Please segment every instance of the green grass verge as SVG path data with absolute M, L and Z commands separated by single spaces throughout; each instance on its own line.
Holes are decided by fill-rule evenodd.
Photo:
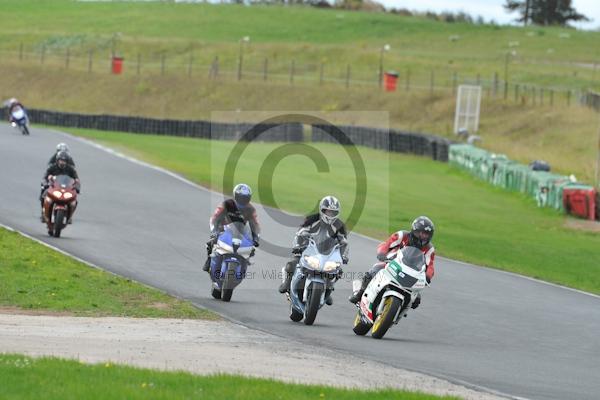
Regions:
M 456 397 L 442 397 L 404 391 L 390 390 L 367 391 L 340 389 L 325 386 L 286 384 L 272 380 L 227 375 L 197 376 L 182 372 L 162 372 L 115 365 L 111 363 L 88 365 L 74 361 L 51 358 L 31 358 L 18 355 L 0 355 L 0 382 L 2 382 L 2 397 L 8 399 L 83 399 L 183 399 L 241 399 L 246 400 L 279 399 L 283 400 L 290 399 L 298 400 L 307 399 L 348 399 L 354 400 L 367 399 L 371 400 L 386 399 L 418 400 L 457 399 Z
M 137 283 L 88 266 L 13 232 L 0 228 L 0 308 L 14 308 L 27 310 L 73 314 L 79 316 L 108 316 L 219 319 L 214 313 L 194 307 L 189 303 L 177 299 Z
M 418 157 L 388 153 L 359 147 L 368 175 L 366 207 L 354 230 L 380 238 L 386 237 L 390 231 L 407 228 L 415 216 L 425 214 L 431 217 L 437 225 L 435 243 L 440 255 L 493 267 L 600 294 L 600 261 L 598 254 L 600 235 L 565 228 L 566 217 L 553 210 L 537 208 L 533 200 L 520 194 L 507 192 L 488 185 L 449 165 Z M 331 193 L 341 198 L 345 217 L 354 199 L 354 171 L 344 149 L 336 145 L 318 144 L 319 150 L 327 156 L 330 172 L 318 173 L 312 161 L 303 156 L 291 156 L 278 163 L 273 161 L 265 162 L 265 157 L 282 144 L 253 143 L 239 160 L 234 180 L 248 182 L 255 190 L 255 200 L 302 214 L 312 210 L 321 196 Z M 223 167 L 234 143 L 194 139 L 68 129 L 75 134 L 90 138 L 181 174 L 190 179 L 218 190 L 222 188 Z M 273 179 L 258 183 L 258 173 L 262 167 L 274 169 Z M 260 195 L 272 188 L 275 198 Z

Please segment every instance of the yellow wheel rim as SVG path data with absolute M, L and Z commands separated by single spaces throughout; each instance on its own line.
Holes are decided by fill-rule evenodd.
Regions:
M 361 322 L 361 319 L 358 313 L 357 314 L 355 317 L 354 323 L 354 327 L 358 326 Z
M 387 297 L 385 300 L 383 312 L 377 317 L 372 329 L 373 332 L 377 332 L 381 324 L 381 322 L 387 315 L 388 314 L 392 304 L 392 297 Z

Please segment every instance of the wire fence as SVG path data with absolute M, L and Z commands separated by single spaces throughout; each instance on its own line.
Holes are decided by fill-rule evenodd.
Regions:
M 241 51 L 238 56 L 216 57 L 207 63 L 206 57 L 196 58 L 194 52 L 178 54 L 157 53 L 147 54 L 137 53 L 127 54 L 123 57 L 113 57 L 110 52 L 104 51 L 38 48 L 34 51 L 26 51 L 22 45 L 17 50 L 0 51 L 0 63 L 7 65 L 38 65 L 49 68 L 130 76 L 158 76 L 172 75 L 204 78 L 218 82 L 232 82 L 239 81 L 262 82 L 266 84 L 317 85 L 333 84 L 347 87 L 371 88 L 375 90 L 418 91 L 432 96 L 440 94 L 455 95 L 459 85 L 468 84 L 481 86 L 483 98 L 498 99 L 522 105 L 545 106 L 581 104 L 600 110 L 598 95 L 588 91 L 510 82 L 506 70 L 502 78 L 497 71 L 490 76 L 469 76 L 448 68 L 410 69 L 395 71 L 397 78 L 396 83 L 388 86 L 382 64 L 371 69 L 363 64 L 359 66 L 351 64 L 344 65 L 322 62 L 309 63 L 272 57 L 244 57 Z

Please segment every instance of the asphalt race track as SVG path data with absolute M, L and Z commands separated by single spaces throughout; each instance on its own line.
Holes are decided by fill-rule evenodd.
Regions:
M 18 132 L 2 122 L 0 131 L 0 222 L 113 272 L 158 288 L 213 310 L 250 327 L 296 339 L 306 346 L 325 346 L 386 363 L 515 397 L 535 399 L 599 399 L 600 392 L 600 298 L 509 274 L 438 258 L 433 286 L 425 291 L 421 307 L 390 330 L 383 340 L 355 336 L 351 328 L 356 308 L 346 301 L 351 289 L 350 281 L 338 282 L 334 296 L 334 306 L 321 309 L 314 326 L 291 322 L 288 317 L 288 303 L 277 291 L 280 270 L 287 259 L 258 250 L 251 276 L 234 292 L 231 304 L 211 299 L 209 276 L 200 270 L 205 256 L 204 244 L 208 233 L 208 218 L 221 196 L 152 168 L 135 163 L 64 134 L 33 128 L 30 137 L 21 136 Z M 47 237 L 45 226 L 39 222 L 39 184 L 47 162 L 58 142 L 68 142 L 82 181 L 82 194 L 73 225 L 67 227 L 59 239 Z M 351 264 L 345 267 L 346 272 L 363 272 L 374 262 L 375 241 L 358 235 L 350 237 Z M 259 207 L 264 239 L 286 247 L 291 241 L 295 228 L 282 226 Z

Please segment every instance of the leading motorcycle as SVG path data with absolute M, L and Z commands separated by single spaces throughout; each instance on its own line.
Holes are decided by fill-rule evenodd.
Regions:
M 16 107 L 11 113 L 11 125 L 19 129 L 23 135 L 29 135 L 29 119 L 25 110 L 21 107 Z
M 426 279 L 426 261 L 423 252 L 415 247 L 407 246 L 398 251 L 393 259 L 373 277 L 363 294 L 360 301 L 357 305 L 359 309 L 355 318 L 353 330 L 357 335 L 365 335 L 371 330 L 372 338 L 382 339 L 391 326 L 399 323 L 400 319 L 410 310 L 413 303 L 419 293 L 428 285 Z M 361 280 L 353 281 L 353 286 L 355 291 L 360 289 Z
M 211 295 L 216 299 L 220 299 L 226 302 L 230 301 L 234 290 L 242 281 L 246 274 L 247 268 L 250 263 L 250 258 L 254 255 L 255 249 L 253 244 L 252 235 L 250 228 L 247 224 L 240 222 L 234 222 L 225 226 L 223 231 L 219 236 L 217 242 L 214 247 L 211 257 L 210 275 L 213 282 Z

